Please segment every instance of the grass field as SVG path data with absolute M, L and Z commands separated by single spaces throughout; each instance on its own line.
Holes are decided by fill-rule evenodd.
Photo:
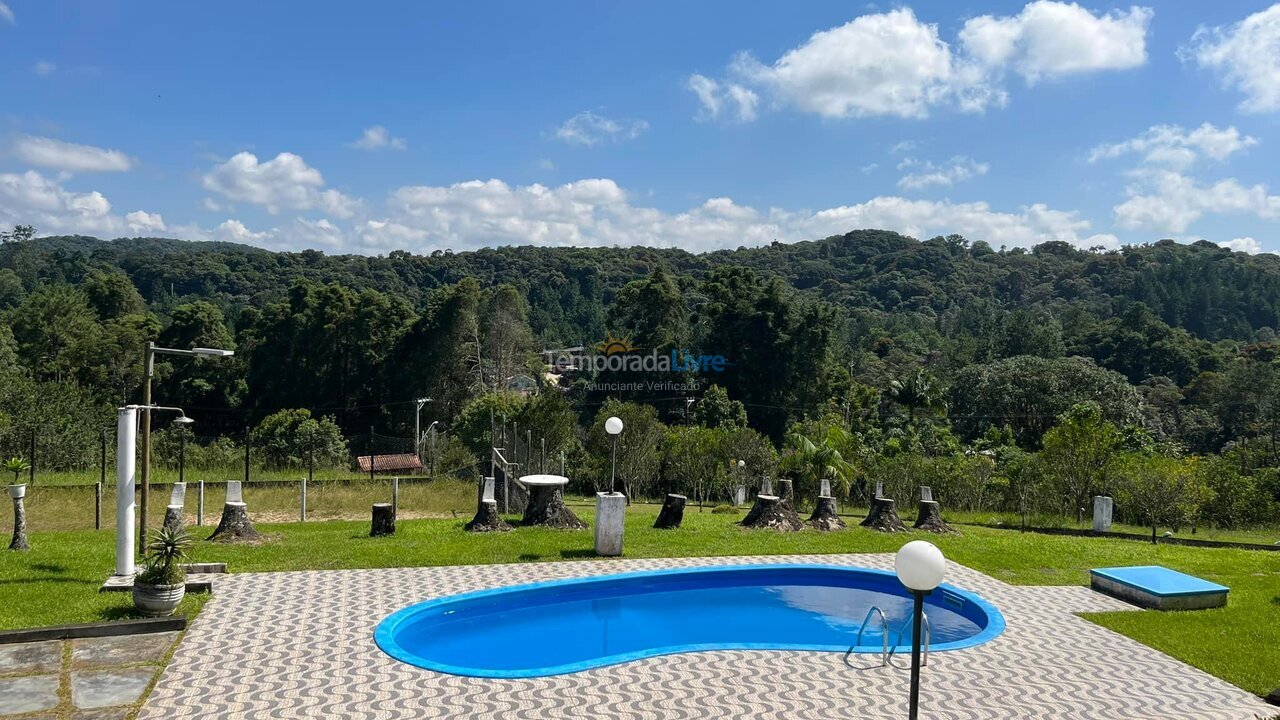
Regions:
M 1054 536 L 965 526 L 958 536 L 928 536 L 951 559 L 1013 584 L 1072 585 L 1088 583 L 1088 568 L 1114 565 L 1161 564 L 1232 587 L 1229 608 L 1185 613 L 1126 612 L 1092 615 L 1090 619 L 1161 650 L 1258 694 L 1265 694 L 1280 684 L 1280 553 L 1241 550 L 1192 548 L 1107 539 Z M 472 564 L 591 558 L 591 531 L 568 532 L 529 528 L 503 534 L 469 535 L 460 530 L 466 518 L 402 520 L 395 538 L 368 539 L 368 520 L 259 524 L 270 540 L 258 546 L 230 546 L 196 543 L 195 559 L 227 562 L 232 572 Z M 32 532 L 32 552 L 0 554 L 0 629 L 128 617 L 129 597 L 96 592 L 113 565 L 113 532 L 105 531 Z M 683 528 L 676 532 L 652 530 L 655 507 L 635 505 L 628 514 L 626 556 L 632 557 L 714 556 L 870 552 L 892 552 L 917 534 L 887 535 L 858 528 L 836 533 L 807 532 L 787 535 L 747 531 L 733 525 L 738 516 L 688 510 Z M 200 600 L 192 597 L 182 611 L 197 612 Z M 591 507 L 578 505 L 574 510 L 589 521 Z

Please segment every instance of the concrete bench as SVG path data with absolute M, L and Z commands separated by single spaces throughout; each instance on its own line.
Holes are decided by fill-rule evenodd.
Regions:
M 1229 588 L 1160 566 L 1134 566 L 1095 569 L 1091 570 L 1091 587 L 1095 590 L 1145 608 L 1161 610 L 1189 610 L 1222 607 L 1226 605 Z

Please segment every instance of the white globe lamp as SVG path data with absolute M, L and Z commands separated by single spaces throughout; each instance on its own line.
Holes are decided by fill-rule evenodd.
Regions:
M 942 582 L 946 568 L 945 558 L 937 547 L 927 541 L 917 540 L 908 543 L 901 548 L 895 557 L 895 568 L 897 576 L 904 586 L 913 591 L 927 593 L 933 590 Z
M 622 420 L 615 416 L 610 416 L 605 422 L 605 429 L 608 434 L 612 436 L 617 436 L 624 430 L 624 424 Z

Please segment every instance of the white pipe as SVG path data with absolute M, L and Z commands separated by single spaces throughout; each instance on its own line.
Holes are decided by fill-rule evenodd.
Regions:
M 126 406 L 118 409 L 117 442 L 117 484 L 116 561 L 115 576 L 132 576 L 135 571 L 135 468 L 136 462 L 137 406 Z

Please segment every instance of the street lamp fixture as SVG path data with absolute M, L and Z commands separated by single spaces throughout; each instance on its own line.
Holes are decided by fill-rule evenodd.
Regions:
M 421 412 L 424 406 L 432 402 L 432 398 L 428 397 L 415 399 L 415 429 L 414 434 L 415 452 L 420 463 L 421 461 L 421 435 L 420 426 Z
M 605 423 L 605 429 L 611 440 L 611 478 L 610 493 L 616 492 L 616 447 L 617 439 L 624 428 L 624 424 L 622 420 L 615 416 L 610 416 Z
M 142 404 L 137 408 L 142 411 L 141 425 L 142 445 L 142 465 L 140 474 L 141 486 L 139 517 L 139 546 L 145 549 L 147 542 L 147 530 L 151 445 L 151 435 L 152 383 L 154 376 L 155 355 L 159 354 L 186 357 L 232 357 L 235 353 L 231 350 L 212 348 L 203 348 L 181 349 L 160 347 L 150 341 L 145 345 L 144 358 L 144 379 Z
M 913 611 L 912 658 L 909 714 L 910 720 L 917 720 L 918 710 L 923 608 L 924 597 L 930 593 L 941 583 L 946 571 L 946 561 L 940 550 L 928 541 L 919 540 L 908 543 L 901 548 L 895 557 L 895 568 L 898 579 L 914 596 Z

